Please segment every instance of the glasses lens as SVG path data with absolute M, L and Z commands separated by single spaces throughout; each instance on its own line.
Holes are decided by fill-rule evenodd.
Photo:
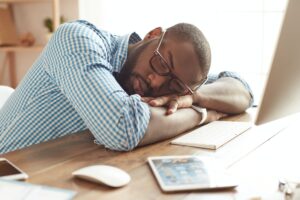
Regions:
M 158 55 L 154 55 L 150 61 L 153 69 L 157 74 L 162 75 L 168 75 L 170 71 L 170 70 L 167 63 Z
M 169 84 L 169 88 L 170 90 L 179 94 L 187 94 L 188 92 L 188 90 L 184 84 L 184 82 L 183 84 L 180 80 L 176 79 L 174 79 L 174 78 L 170 80 Z

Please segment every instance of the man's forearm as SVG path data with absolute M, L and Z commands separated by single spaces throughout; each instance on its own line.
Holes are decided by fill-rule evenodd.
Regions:
M 213 83 L 202 86 L 197 92 L 198 92 L 193 102 L 198 102 L 199 105 L 203 107 L 225 113 L 234 114 L 240 113 L 245 111 L 249 107 L 250 103 L 251 97 L 249 93 L 241 82 L 233 78 L 224 77 L 220 79 Z
M 151 115 L 149 124 L 144 137 L 138 145 L 141 146 L 164 140 L 175 136 L 188 130 L 196 126 L 201 120 L 201 114 L 190 108 L 179 109 L 177 112 L 171 115 L 166 115 L 166 109 L 162 107 L 150 107 Z

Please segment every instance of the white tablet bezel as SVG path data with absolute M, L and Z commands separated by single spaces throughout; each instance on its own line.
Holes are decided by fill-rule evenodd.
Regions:
M 222 189 L 229 188 L 233 188 L 237 186 L 237 181 L 232 177 L 227 174 L 224 168 L 220 167 L 220 165 L 216 163 L 217 162 L 213 159 L 208 157 L 198 156 L 184 155 L 186 156 L 166 156 L 150 157 L 148 158 L 148 162 L 152 170 L 152 171 L 156 178 L 162 190 L 166 192 L 176 191 L 197 190 Z M 159 174 L 157 169 L 153 161 L 155 160 L 174 159 L 182 159 L 184 158 L 196 158 L 202 161 L 207 169 L 207 173 L 209 178 L 209 182 L 207 185 L 199 184 L 188 184 L 176 186 L 170 186 L 165 184 L 163 180 Z
M 1 179 L 8 180 L 24 180 L 28 178 L 28 175 L 23 171 L 16 166 L 8 160 L 5 158 L 0 158 L 0 162 L 6 162 L 13 168 L 19 172 L 19 173 L 11 175 L 1 176 L 0 177 Z

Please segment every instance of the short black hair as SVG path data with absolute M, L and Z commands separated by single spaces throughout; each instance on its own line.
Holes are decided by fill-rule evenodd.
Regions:
M 204 35 L 200 30 L 200 29 L 195 26 L 191 24 L 185 23 L 179 23 L 175 25 L 167 29 L 167 30 L 172 36 L 176 36 L 174 38 L 180 41 L 186 42 L 191 42 L 197 55 L 202 71 L 205 75 L 207 74 L 210 68 L 211 62 L 211 53 L 210 46 L 207 40 Z

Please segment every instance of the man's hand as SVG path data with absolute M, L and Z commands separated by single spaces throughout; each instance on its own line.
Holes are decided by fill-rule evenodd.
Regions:
M 151 106 L 156 107 L 167 107 L 167 111 L 166 114 L 168 115 L 174 113 L 180 108 L 186 108 L 191 107 L 193 103 L 193 99 L 192 95 L 179 96 L 173 95 L 167 95 L 169 96 L 155 97 L 157 98 L 151 97 L 142 97 L 142 101 L 146 102 L 147 103 Z
M 200 106 L 210 110 L 214 110 L 221 113 L 236 114 L 242 113 L 250 106 L 251 96 L 249 92 L 240 81 L 233 78 L 227 77 L 223 77 L 214 82 L 210 84 L 203 85 L 199 90 L 195 91 L 193 95 L 178 96 L 174 95 L 165 96 L 153 98 L 154 97 L 143 97 L 142 100 L 150 105 L 154 107 L 163 106 L 168 108 L 166 112 L 168 115 L 174 113 L 179 108 L 184 108 L 191 107 L 192 104 Z
M 193 103 L 193 99 L 192 95 L 179 96 L 171 95 L 169 96 L 165 96 L 159 97 L 153 98 L 155 97 L 142 97 L 142 100 L 150 105 L 154 107 L 168 107 L 167 109 L 167 113 L 165 114 L 169 115 L 176 112 L 178 108 L 186 108 L 190 107 Z M 207 123 L 218 120 L 224 117 L 228 116 L 228 114 L 220 112 L 218 112 L 214 110 L 208 110 L 207 113 L 207 118 L 205 122 L 206 123 Z

